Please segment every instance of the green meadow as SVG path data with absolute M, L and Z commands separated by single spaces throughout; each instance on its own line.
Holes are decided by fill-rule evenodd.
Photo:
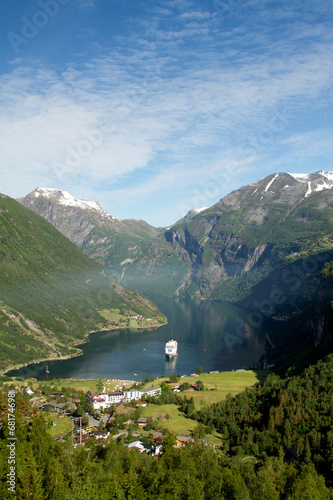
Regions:
M 79 391 L 87 392 L 89 391 L 93 392 L 98 392 L 103 390 L 103 381 L 98 379 L 76 379 L 64 378 L 45 380 L 38 381 L 33 378 L 28 378 L 23 381 L 16 379 L 9 381 L 4 382 L 4 385 L 13 385 L 13 384 L 17 387 L 30 387 L 34 391 L 40 386 L 46 385 L 55 388 L 56 392 L 60 392 L 63 387 L 68 388 L 68 387 L 73 388 Z
M 178 434 L 188 434 L 196 427 L 197 423 L 193 420 L 188 419 L 178 410 L 177 405 L 172 404 L 158 405 L 150 404 L 145 408 L 143 409 L 142 416 L 144 417 L 151 416 L 155 420 L 160 419 L 160 429 L 167 429 L 171 432 Z
M 246 388 L 253 385 L 258 382 L 263 382 L 271 372 L 268 370 L 249 370 L 245 371 L 235 371 L 216 373 L 204 373 L 194 377 L 188 376 L 180 378 L 178 382 L 169 385 L 173 388 L 184 383 L 192 384 L 199 380 L 203 382 L 205 391 L 198 391 L 192 390 L 179 393 L 182 396 L 193 397 L 196 409 L 199 409 L 203 406 L 212 404 L 216 402 L 224 400 L 229 393 L 233 396 L 240 393 Z M 146 386 L 159 386 L 163 381 L 168 382 L 168 377 L 162 377 L 146 384 Z
M 57 417 L 59 416 L 51 413 L 45 413 L 46 417 L 51 426 L 49 430 L 50 435 L 54 438 L 62 436 L 67 434 L 71 432 L 73 428 L 73 424 L 71 419 L 65 416 L 63 417 Z

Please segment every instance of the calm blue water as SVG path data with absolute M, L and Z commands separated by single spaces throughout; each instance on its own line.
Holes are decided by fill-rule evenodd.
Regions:
M 154 331 L 133 332 L 126 330 L 94 333 L 90 337 L 90 342 L 82 345 L 83 355 L 69 360 L 45 362 L 29 366 L 11 373 L 20 376 L 32 376 L 37 378 L 56 377 L 85 378 L 116 378 L 134 380 L 143 380 L 148 377 L 176 374 L 180 375 L 194 373 L 198 366 L 202 366 L 204 371 L 239 369 L 258 361 L 264 350 L 259 338 L 259 329 L 254 332 L 240 328 L 241 321 L 246 318 L 246 313 L 242 309 L 229 305 L 205 301 L 199 302 L 159 297 L 153 299 L 168 319 L 168 324 Z M 172 338 L 178 341 L 178 356 L 167 362 L 164 352 L 165 343 Z M 46 375 L 46 365 L 50 374 Z

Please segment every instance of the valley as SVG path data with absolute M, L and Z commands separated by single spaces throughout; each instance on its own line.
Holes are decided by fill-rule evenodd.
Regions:
M 249 317 L 258 318 L 243 324 L 243 329 L 267 328 L 266 349 L 271 362 L 278 363 L 286 348 L 283 339 L 299 335 L 301 343 L 308 352 L 313 346 L 317 357 L 324 349 L 331 349 L 333 337 L 329 314 L 330 291 L 326 288 L 325 295 L 321 293 L 322 281 L 321 274 L 325 265 L 333 259 L 333 176 L 332 172 L 320 171 L 309 174 L 275 173 L 230 193 L 213 206 L 194 209 L 169 228 L 153 228 L 142 221 L 117 219 L 105 212 L 97 203 L 77 200 L 67 193 L 53 189 L 39 188 L 18 201 L 48 220 L 89 255 L 104 266 L 104 271 L 113 281 L 151 297 L 174 297 L 211 300 L 226 303 L 235 303 L 248 310 Z M 271 319 L 281 319 L 280 324 L 269 324 Z M 287 367 L 289 361 L 285 360 L 281 365 Z
M 268 362 L 287 368 L 288 361 L 281 362 L 285 350 L 283 338 L 301 335 L 301 342 L 306 352 L 312 345 L 318 357 L 324 346 L 331 350 L 332 336 L 327 304 L 331 295 L 328 287 L 321 293 L 323 268 L 333 259 L 333 218 L 333 173 L 321 171 L 308 174 L 275 173 L 230 193 L 213 206 L 193 211 L 169 228 L 154 228 L 143 221 L 118 219 L 106 213 L 97 202 L 78 200 L 68 193 L 54 189 L 39 188 L 17 202 L 3 195 L 1 212 L 2 226 L 1 314 L 3 355 L 3 369 L 39 360 L 69 357 L 82 353 L 76 347 L 93 331 L 129 328 L 156 328 L 166 323 L 167 319 L 145 296 L 187 298 L 238 304 L 247 311 L 248 320 L 242 320 L 242 330 L 257 332 L 264 343 Z M 15 338 L 22 337 L 20 353 L 15 348 Z M 294 329 L 298 319 L 302 318 L 302 327 Z M 311 311 L 311 307 L 316 310 L 317 319 Z

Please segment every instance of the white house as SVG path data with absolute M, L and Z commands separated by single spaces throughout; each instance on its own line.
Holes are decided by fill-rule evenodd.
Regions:
M 139 389 L 128 391 L 124 391 L 124 395 L 126 399 L 127 402 L 132 401 L 133 399 L 137 400 L 142 398 L 144 396 L 156 396 L 160 394 L 161 394 L 161 388 L 159 387 L 148 387 L 150 388 L 143 389 Z
M 87 393 L 88 402 L 90 403 L 95 410 L 99 410 L 108 408 L 113 404 L 118 404 L 122 402 L 128 402 L 140 399 L 144 396 L 158 396 L 161 392 L 161 387 L 149 387 L 149 388 L 137 390 L 110 392 L 97 393 L 93 394 L 90 392 Z
M 95 410 L 99 410 L 103 409 L 103 410 L 109 407 L 113 404 L 117 404 L 123 401 L 124 397 L 124 393 L 121 391 L 117 391 L 119 392 L 99 393 L 95 394 L 87 393 L 88 402 L 92 405 Z
M 128 449 L 130 450 L 134 448 L 135 448 L 139 449 L 140 453 L 147 452 L 145 453 L 150 454 L 154 455 L 155 453 L 155 446 L 147 443 L 143 443 L 140 441 L 136 441 L 129 444 L 128 445 Z
M 139 397 L 146 396 L 159 396 L 157 395 L 161 394 L 161 388 L 159 387 L 148 387 L 148 388 L 140 390 L 141 396 Z
M 141 391 L 139 390 L 130 390 L 128 391 L 124 391 L 124 398 L 125 398 L 127 402 L 129 402 L 133 400 L 137 400 L 141 398 Z
M 141 454 L 144 450 L 145 452 L 145 447 L 144 447 L 142 442 L 140 441 L 136 441 L 129 444 L 128 445 L 128 449 L 137 448 L 141 451 L 140 452 Z

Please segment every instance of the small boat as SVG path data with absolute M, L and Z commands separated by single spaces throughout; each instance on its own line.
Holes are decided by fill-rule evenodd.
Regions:
M 46 373 L 49 374 L 50 372 L 48 369 L 48 364 L 46 367 Z
M 178 355 L 178 342 L 172 339 L 166 343 L 165 348 L 165 354 L 167 358 L 171 358 L 177 355 Z

